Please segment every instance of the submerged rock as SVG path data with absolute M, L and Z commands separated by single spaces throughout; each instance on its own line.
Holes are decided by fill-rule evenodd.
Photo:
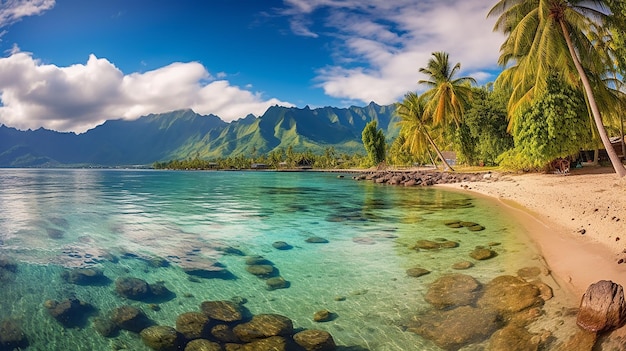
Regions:
M 144 329 L 153 324 L 153 322 L 147 317 L 143 311 L 135 307 L 131 306 L 123 306 L 114 309 L 111 313 L 111 320 L 118 328 L 131 331 L 137 333 Z
M 105 337 L 110 337 L 114 335 L 118 329 L 117 325 L 109 318 L 99 317 L 93 318 L 93 325 L 95 330 L 101 335 Z
M 167 326 L 160 326 L 156 325 L 143 329 L 140 333 L 141 338 L 145 345 L 157 351 L 174 351 L 179 350 L 183 343 L 181 337 L 174 328 Z
M 191 340 L 200 338 L 209 334 L 209 329 L 208 331 L 210 321 L 209 317 L 202 313 L 198 312 L 186 312 L 178 316 L 176 320 L 176 330 L 180 333 L 187 339 Z
M 428 270 L 420 267 L 414 267 L 406 270 L 406 272 L 407 276 L 412 277 L 418 277 L 432 273 Z
M 336 350 L 336 345 L 332 336 L 328 332 L 320 330 L 305 330 L 295 334 L 293 337 L 294 341 L 306 351 L 332 351 Z
M 67 282 L 72 284 L 83 285 L 98 285 L 107 284 L 111 281 L 103 274 L 103 271 L 97 268 L 73 268 L 75 269 L 66 270 L 61 273 L 61 277 Z
M 150 294 L 150 288 L 148 283 L 142 279 L 130 277 L 124 277 L 118 278 L 115 282 L 115 290 L 120 296 L 134 300 L 142 300 L 147 298 Z
M 287 282 L 284 278 L 279 276 L 280 277 L 273 277 L 266 279 L 266 283 L 268 290 L 284 289 L 289 287 L 289 282 Z
M 240 343 L 241 341 L 234 333 L 231 327 L 225 324 L 218 324 L 211 328 L 210 334 L 217 340 L 224 343 Z
M 478 281 L 469 275 L 459 274 L 449 274 L 441 277 L 431 284 L 425 296 L 425 300 L 436 308 L 441 309 L 452 307 L 468 305 L 472 304 L 479 294 L 482 287 Z
M 611 281 L 603 280 L 590 285 L 581 300 L 579 311 L 577 317 L 577 325 L 585 330 L 594 332 L 607 331 L 621 327 L 626 321 L 626 303 L 624 299 L 623 287 Z
M 18 322 L 14 320 L 4 320 L 0 322 L 0 350 L 20 350 L 26 347 L 28 343 L 26 336 Z
M 488 351 L 512 350 L 519 351 L 537 351 L 540 345 L 541 339 L 539 336 L 530 333 L 524 328 L 512 325 L 507 325 L 507 326 L 493 333 L 489 341 Z
M 276 314 L 260 314 L 252 317 L 251 321 L 235 326 L 233 330 L 236 336 L 240 339 L 246 342 L 250 342 L 254 340 L 268 338 L 274 336 L 285 336 L 293 334 L 293 322 L 288 318 L 284 316 Z
M 287 243 L 283 241 L 277 241 L 272 244 L 272 246 L 275 248 L 279 250 L 288 250 L 293 248 L 293 246 L 292 246 Z
M 86 323 L 86 319 L 90 313 L 94 311 L 94 307 L 87 303 L 74 298 L 69 298 L 62 301 L 48 300 L 44 302 L 44 306 L 49 314 L 64 326 L 69 328 L 82 326 Z
M 465 270 L 473 267 L 474 265 L 472 262 L 468 261 L 461 261 L 454 263 L 452 266 L 453 269 L 458 270 Z
M 205 301 L 201 303 L 201 308 L 202 312 L 210 318 L 221 321 L 226 322 L 232 322 L 239 321 L 243 319 L 242 307 L 231 301 L 223 300 L 221 301 Z
M 469 256 L 477 260 L 486 260 L 494 257 L 498 255 L 497 254 L 496 252 L 490 249 L 481 247 L 477 247 L 471 252 L 470 252 Z
M 305 240 L 308 243 L 329 243 L 329 239 L 328 241 L 327 239 L 315 236 L 311 237 L 310 237 Z
M 430 340 L 443 349 L 448 350 L 456 350 L 468 344 L 480 342 L 490 337 L 492 333 L 502 326 L 497 312 L 489 309 L 482 309 L 469 306 L 462 306 L 451 310 L 432 310 L 425 313 L 424 315 L 416 317 L 414 322 L 408 326 L 408 330 L 418 334 Z
M 494 309 L 507 318 L 513 314 L 529 308 L 543 306 L 544 301 L 540 296 L 540 290 L 534 285 L 529 283 L 518 277 L 508 275 L 504 275 L 495 278 L 486 285 L 483 294 L 478 301 L 478 307 Z
M 184 350 L 185 351 L 221 351 L 223 350 L 221 346 L 217 343 L 204 339 L 197 339 L 189 342 L 186 346 Z
M 263 265 L 257 264 L 259 265 L 247 265 L 246 267 L 246 271 L 256 276 L 262 277 L 266 277 L 271 276 L 275 273 L 275 269 L 272 265 L 262 264 Z
M 313 320 L 316 322 L 326 322 L 332 320 L 334 316 L 334 314 L 328 310 L 324 309 L 318 311 L 314 313 Z

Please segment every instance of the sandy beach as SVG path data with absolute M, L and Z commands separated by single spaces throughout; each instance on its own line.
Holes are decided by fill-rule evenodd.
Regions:
M 505 206 L 526 228 L 531 239 L 535 242 L 554 275 L 577 296 L 582 296 L 589 285 L 601 280 L 610 280 L 626 287 L 626 179 L 620 179 L 610 167 L 586 167 L 574 170 L 568 175 L 546 174 L 503 174 L 493 173 L 487 181 L 439 185 L 438 186 L 485 195 L 501 201 Z

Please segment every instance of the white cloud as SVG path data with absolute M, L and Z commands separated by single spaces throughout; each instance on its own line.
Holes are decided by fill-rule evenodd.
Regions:
M 287 16 L 291 16 L 301 24 L 310 23 L 309 27 L 298 29 L 295 34 L 310 32 L 307 36 L 324 35 L 313 32 L 313 19 L 318 20 L 316 24 L 335 37 L 335 64 L 318 70 L 317 82 L 327 95 L 337 98 L 367 103 L 373 101 L 383 104 L 392 103 L 401 99 L 407 91 L 421 90 L 416 81 L 426 78 L 418 72 L 420 67 L 425 67 L 433 51 L 444 51 L 449 53 L 452 63 L 461 62 L 462 68 L 460 75 L 473 75 L 481 84 L 496 78 L 487 72 L 496 70 L 500 46 L 505 38 L 499 33 L 492 33 L 494 19 L 487 20 L 486 16 L 493 3 L 483 0 L 373 0 L 369 1 L 353 0 L 285 0 L 286 8 L 282 13 Z
M 0 123 L 21 129 L 45 127 L 52 130 L 83 132 L 109 119 L 134 119 L 145 114 L 166 112 L 178 109 L 191 108 L 202 114 L 215 114 L 228 121 L 243 117 L 250 113 L 260 115 L 269 107 L 276 104 L 292 106 L 288 103 L 273 99 L 266 99 L 260 94 L 231 85 L 227 80 L 215 80 L 199 62 L 175 63 L 158 69 L 142 73 L 124 74 L 108 60 L 91 55 L 86 63 L 63 67 L 42 63 L 34 59 L 30 53 L 14 52 L 10 56 L 0 59 Z
M 0 2 L 0 28 L 7 26 L 19 21 L 23 17 L 39 15 L 54 7 L 55 3 L 55 0 L 6 0 Z

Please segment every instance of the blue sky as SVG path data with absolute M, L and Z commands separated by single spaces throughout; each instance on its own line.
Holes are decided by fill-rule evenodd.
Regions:
M 132 119 L 148 114 L 190 108 L 201 114 L 216 114 L 228 122 L 250 114 L 260 115 L 271 105 L 305 107 L 365 105 L 372 101 L 383 105 L 399 101 L 407 91 L 418 91 L 419 67 L 424 67 L 434 51 L 447 51 L 452 61 L 462 63 L 462 75 L 471 75 L 481 83 L 494 80 L 498 70 L 496 62 L 503 35 L 492 32 L 493 20 L 485 17 L 494 2 L 483 0 L 135 0 L 0 0 L 0 123 L 21 129 L 45 127 L 53 130 L 83 132 L 109 119 Z

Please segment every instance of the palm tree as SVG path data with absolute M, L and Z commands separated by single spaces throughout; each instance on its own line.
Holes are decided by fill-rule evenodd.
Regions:
M 431 59 L 427 62 L 427 67 L 419 69 L 419 72 L 428 75 L 428 79 L 418 81 L 418 84 L 426 85 L 429 89 L 420 96 L 426 101 L 424 108 L 426 113 L 432 117 L 432 121 L 434 125 L 448 125 L 453 122 L 458 126 L 462 119 L 465 109 L 469 104 L 472 92 L 471 88 L 471 84 L 476 82 L 474 78 L 470 77 L 455 78 L 455 76 L 461 68 L 460 62 L 455 64 L 452 68 L 449 62 L 448 54 L 444 52 L 434 52 Z
M 499 15 L 493 30 L 501 31 L 508 36 L 501 47 L 500 65 L 509 66 L 498 79 L 501 83 L 510 83 L 513 87 L 513 93 L 509 105 L 509 114 L 512 115 L 515 110 L 531 100 L 545 88 L 545 78 L 550 71 L 555 70 L 561 72 L 563 77 L 571 77 L 569 84 L 576 86 L 582 85 L 599 135 L 617 174 L 621 177 L 626 176 L 626 169 L 619 159 L 612 146 L 604 127 L 592 86 L 599 87 L 600 76 L 611 63 L 609 57 L 605 53 L 595 49 L 593 38 L 603 38 L 602 34 L 596 32 L 602 30 L 606 15 L 600 11 L 605 2 L 600 0 L 591 1 L 575 0 L 499 0 L 487 16 Z M 585 62 L 587 67 L 582 66 L 581 61 Z M 586 72 L 594 74 L 590 78 Z
M 424 121 L 429 118 L 425 111 L 425 102 L 416 93 L 410 92 L 405 95 L 404 101 L 396 104 L 396 113 L 402 119 L 398 122 L 401 126 L 401 132 L 406 139 L 405 145 L 409 148 L 410 152 L 416 154 L 426 152 L 429 144 L 433 148 L 439 158 L 444 164 L 446 170 L 454 171 L 445 158 L 431 136 L 428 124 Z

